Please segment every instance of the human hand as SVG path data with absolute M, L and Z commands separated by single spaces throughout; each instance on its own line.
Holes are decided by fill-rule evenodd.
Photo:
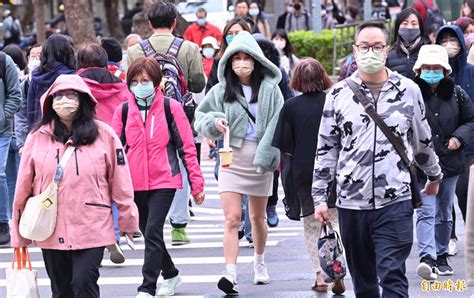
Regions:
M 448 149 L 451 150 L 456 150 L 460 148 L 461 144 L 459 140 L 455 137 L 451 137 L 448 143 Z
M 22 156 L 23 148 L 24 147 L 22 147 L 18 149 L 18 153 L 20 157 Z
M 216 128 L 219 132 L 224 133 L 225 133 L 228 128 L 228 123 L 226 119 L 222 118 L 218 118 L 216 121 Z
M 421 194 L 431 196 L 435 196 L 438 194 L 439 188 L 440 180 L 436 181 L 430 181 L 428 180 L 425 185 L 425 187 L 422 191 L 421 189 Z
M 205 198 L 205 193 L 202 191 L 197 194 L 198 195 L 193 195 L 194 200 L 197 205 L 201 205 L 203 202 Z
M 322 223 L 329 223 L 329 218 L 328 209 L 327 205 L 321 205 L 315 208 L 314 216 L 315 214 L 315 219 L 321 222 Z
M 214 148 L 216 145 L 214 141 L 209 139 L 206 139 L 206 141 L 208 145 L 210 148 Z

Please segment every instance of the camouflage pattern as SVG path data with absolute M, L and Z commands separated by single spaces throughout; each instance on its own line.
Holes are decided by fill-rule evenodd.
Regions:
M 362 105 L 357 102 L 353 93 L 344 80 L 332 86 L 327 95 L 319 132 L 312 189 L 312 193 L 315 207 L 326 203 L 331 184 L 335 177 L 337 184 L 337 206 L 341 208 L 360 210 L 379 209 L 394 203 L 411 199 L 410 182 L 410 175 L 393 146 L 365 111 Z M 382 88 L 376 104 L 370 91 L 360 78 L 357 71 L 350 78 L 359 85 L 379 114 L 396 135 L 401 137 L 407 149 L 407 156 L 414 156 L 420 168 L 429 176 L 437 176 L 442 172 L 432 145 L 431 131 L 425 116 L 425 107 L 420 90 L 414 82 L 397 73 L 388 70 L 388 80 Z

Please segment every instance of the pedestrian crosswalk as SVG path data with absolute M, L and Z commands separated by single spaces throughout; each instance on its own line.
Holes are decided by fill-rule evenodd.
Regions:
M 219 293 L 215 286 L 224 267 L 222 235 L 224 230 L 223 213 L 218 200 L 217 185 L 214 176 L 214 161 L 204 161 L 201 165 L 206 182 L 206 202 L 201 206 L 194 206 L 193 211 L 195 215 L 186 230 L 191 240 L 190 244 L 179 246 L 171 246 L 171 226 L 167 223 L 164 230 L 165 241 L 172 257 L 183 278 L 183 284 L 177 294 L 186 296 L 193 295 L 203 296 L 212 293 L 217 294 Z M 126 258 L 125 263 L 118 265 L 112 263 L 108 258 L 108 252 L 105 253 L 100 272 L 101 297 L 132 297 L 136 295 L 136 290 L 142 281 L 141 266 L 143 265 L 144 245 L 143 238 L 138 238 L 135 244 L 136 251 L 132 251 L 123 241 L 122 248 Z M 289 221 L 284 214 L 283 207 L 277 207 L 280 220 L 279 227 L 269 229 L 267 245 L 267 251 L 278 251 L 281 241 L 295 239 L 302 243 L 303 231 L 301 223 Z M 33 247 L 29 249 L 31 256 L 33 268 L 38 270 L 38 283 L 42 297 L 51 297 L 50 282 L 46 273 L 40 249 Z M 5 268 L 11 266 L 12 249 L 8 247 L 0 248 L 0 297 L 5 297 Z M 245 238 L 240 241 L 241 249 L 238 260 L 239 267 L 253 268 L 253 250 L 248 247 L 248 243 Z M 279 193 L 282 198 L 282 190 L 280 186 Z M 251 270 L 247 270 L 249 274 L 253 274 Z M 157 283 L 162 282 L 161 277 Z

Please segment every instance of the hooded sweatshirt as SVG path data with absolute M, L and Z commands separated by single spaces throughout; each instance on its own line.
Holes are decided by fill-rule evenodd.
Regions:
M 220 139 L 224 136 L 216 129 L 215 123 L 218 118 L 223 118 L 228 121 L 230 130 L 230 145 L 237 148 L 241 148 L 248 129 L 249 118 L 243 106 L 249 108 L 246 99 L 240 95 L 232 102 L 223 102 L 226 83 L 239 84 L 239 82 L 227 82 L 224 75 L 228 60 L 238 53 L 243 52 L 249 55 L 264 67 L 264 78 L 261 83 L 258 96 L 256 120 L 256 136 L 258 144 L 253 163 L 257 168 L 257 173 L 263 173 L 269 171 L 274 171 L 279 163 L 279 150 L 271 145 L 280 110 L 283 104 L 283 97 L 278 85 L 281 79 L 281 72 L 271 61 L 267 59 L 251 34 L 243 30 L 237 35 L 226 50 L 219 62 L 218 71 L 219 83 L 210 89 L 206 96 L 197 109 L 194 127 L 199 132 L 206 137 L 215 140 Z
M 46 72 L 39 73 L 37 69 L 33 71 L 27 97 L 27 118 L 28 128 L 31 132 L 34 124 L 38 122 L 41 118 L 41 114 L 40 99 L 44 93 L 53 83 L 60 75 L 65 74 L 73 74 L 76 72 L 74 69 L 70 69 L 65 65 L 59 62 L 55 62 L 52 69 Z
M 84 69 L 79 69 L 78 73 L 83 79 L 90 89 L 95 98 L 97 99 L 98 103 L 96 110 L 97 119 L 105 122 L 111 124 L 113 115 L 116 107 L 127 100 L 130 95 L 127 85 L 119 78 L 112 74 L 106 69 L 95 67 Z
M 126 233 L 131 233 L 138 230 L 138 211 L 134 201 L 133 187 L 128 163 L 119 139 L 111 127 L 105 123 L 95 120 L 99 132 L 96 139 L 92 144 L 84 146 L 80 145 L 76 148 L 66 164 L 63 175 L 58 188 L 58 206 L 56 226 L 53 234 L 44 241 L 36 241 L 36 246 L 45 249 L 70 250 L 78 250 L 105 246 L 116 243 L 111 205 L 113 200 L 117 205 L 119 216 L 118 221 L 119 231 Z M 67 145 L 53 139 L 54 123 L 51 122 L 42 126 L 28 135 L 21 160 L 13 208 L 12 229 L 11 233 L 12 237 L 11 246 L 16 247 L 27 246 L 31 241 L 20 236 L 18 224 L 26 204 L 30 197 L 38 195 L 44 191 L 52 181 L 56 171 L 57 165 L 66 150 Z M 93 103 L 98 103 L 83 80 L 78 75 L 61 75 L 52 85 L 41 98 L 42 116 L 48 113 L 52 107 L 52 94 L 59 91 L 71 89 L 86 94 Z
M 436 39 L 436 44 L 441 44 L 441 37 L 445 32 L 450 31 L 455 33 L 460 43 L 461 47 L 461 52 L 455 57 L 449 60 L 450 65 L 453 71 L 450 77 L 455 81 L 456 85 L 458 85 L 467 92 L 471 101 L 474 101 L 474 65 L 468 64 L 467 59 L 468 52 L 465 44 L 464 37 L 462 30 L 458 26 L 452 25 L 445 25 L 438 31 Z M 466 155 L 474 155 L 474 144 L 470 145 L 464 149 Z

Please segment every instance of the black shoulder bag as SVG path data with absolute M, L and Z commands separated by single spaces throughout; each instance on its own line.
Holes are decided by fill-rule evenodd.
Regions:
M 419 208 L 422 204 L 416 165 L 412 163 L 406 154 L 406 148 L 403 142 L 399 137 L 395 136 L 385 122 L 375 110 L 373 106 L 369 101 L 366 96 L 362 93 L 358 86 L 355 82 L 348 78 L 344 79 L 353 92 L 356 98 L 359 102 L 364 108 L 366 112 L 373 120 L 392 144 L 395 149 L 401 158 L 403 162 L 409 171 L 411 180 L 410 184 L 411 194 L 411 199 L 413 208 Z

